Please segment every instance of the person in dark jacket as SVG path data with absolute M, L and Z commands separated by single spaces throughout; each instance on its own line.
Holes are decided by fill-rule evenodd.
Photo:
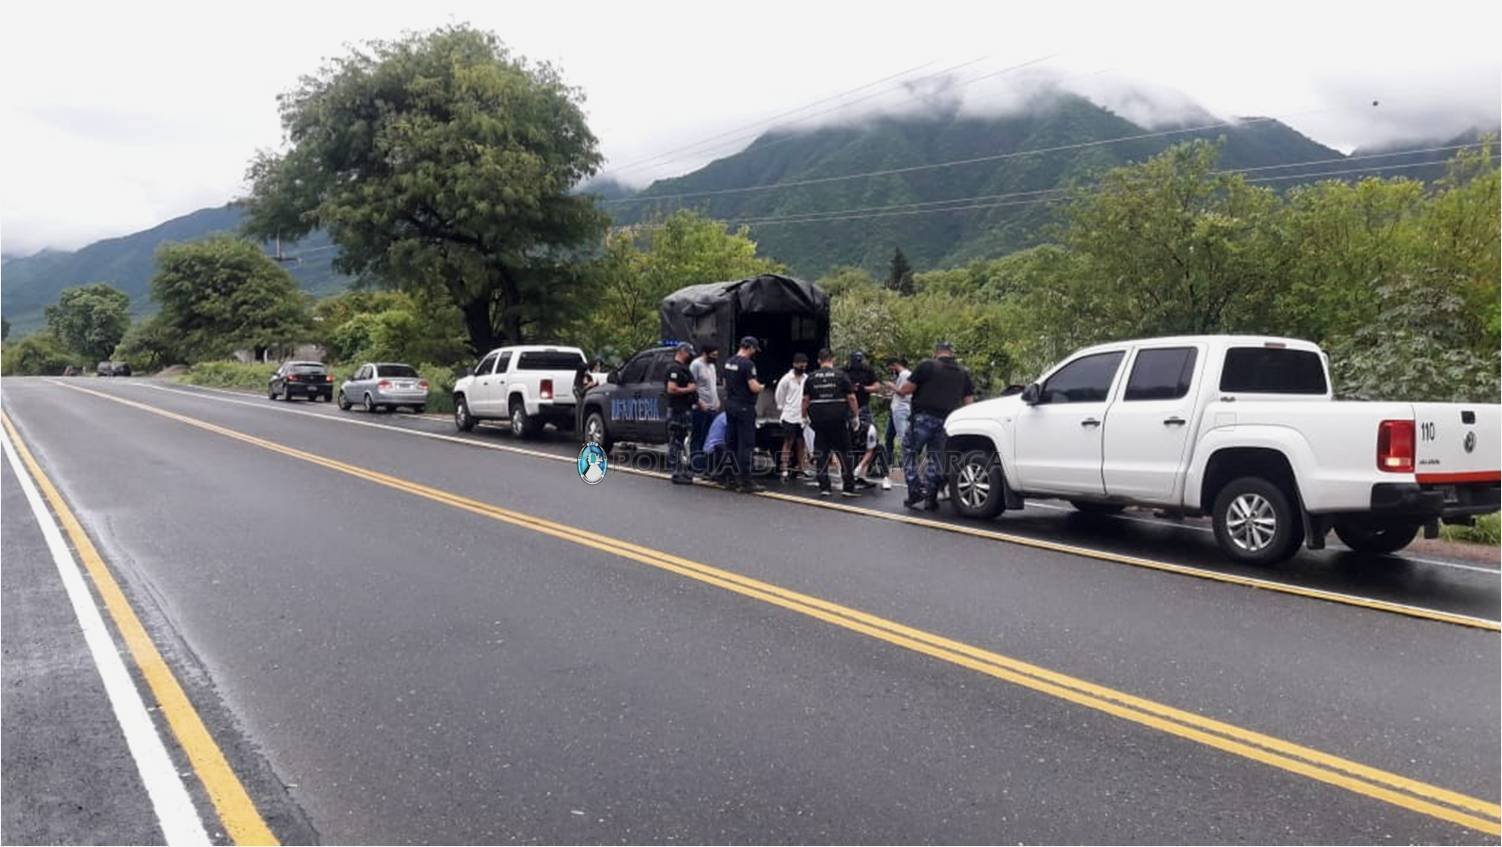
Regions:
M 944 479 L 946 436 L 944 425 L 949 413 L 974 401 L 975 390 L 970 374 L 956 362 L 952 345 L 944 340 L 935 345 L 933 358 L 920 363 L 897 393 L 913 399 L 908 431 L 902 443 L 903 469 L 908 491 L 904 506 L 915 508 L 921 503 L 926 510 L 936 511 L 939 488 Z M 919 459 L 922 452 L 927 452 L 926 474 L 920 480 Z
M 815 432 L 816 476 L 821 496 L 830 496 L 831 488 L 828 467 L 832 457 L 838 454 L 841 470 L 843 496 L 852 497 L 857 495 L 850 444 L 850 428 L 852 421 L 858 421 L 858 406 L 854 387 L 846 374 L 834 369 L 832 353 L 825 348 L 818 353 L 819 368 L 806 377 L 803 392 L 803 413 Z
M 752 335 L 741 338 L 736 355 L 728 359 L 722 367 L 725 390 L 724 404 L 727 417 L 727 447 L 734 459 L 735 480 L 731 487 L 746 493 L 754 493 L 765 489 L 752 481 L 752 458 L 756 429 L 756 400 L 763 387 L 759 379 L 753 358 L 760 349 L 760 341 Z

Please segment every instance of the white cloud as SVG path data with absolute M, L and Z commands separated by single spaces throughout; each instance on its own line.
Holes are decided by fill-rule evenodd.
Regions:
M 689 3 L 500 4 L 476 2 L 329 4 L 264 2 L 238 8 L 198 3 L 6 3 L 0 13 L 0 79 L 0 236 L 6 253 L 82 245 L 99 237 L 133 231 L 239 194 L 244 167 L 254 150 L 280 142 L 274 97 L 348 44 L 464 20 L 493 30 L 520 54 L 556 62 L 587 93 L 586 110 L 610 163 L 625 164 L 703 139 L 931 60 L 932 71 L 984 56 L 959 79 L 1057 53 L 1046 65 L 1075 87 L 1141 120 L 1161 120 L 1196 103 L 1218 115 L 1275 115 L 1331 146 L 1346 148 L 1497 122 L 1499 65 L 1493 40 L 1502 18 L 1493 6 L 1463 3 L 1394 6 L 1274 3 L 1235 7 L 1206 4 L 990 4 L 937 0 L 925 3 L 817 3 L 776 0 L 745 8 Z M 634 181 L 683 172 L 748 141 L 742 137 L 625 172 Z M 993 108 L 1021 91 L 1004 75 L 965 87 L 966 108 Z M 911 108 L 915 100 L 896 93 L 860 108 Z M 1163 92 L 1183 92 L 1176 105 Z

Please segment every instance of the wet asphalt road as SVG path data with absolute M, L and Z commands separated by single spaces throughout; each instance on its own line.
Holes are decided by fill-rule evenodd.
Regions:
M 403 842 L 1486 842 L 1496 837 L 1064 701 L 629 559 L 432 501 L 44 380 L 6 380 L 3 407 L 94 538 L 151 628 L 172 645 L 199 706 L 284 840 Z M 442 421 L 338 413 L 333 408 L 159 387 L 143 380 L 80 380 L 74 384 L 345 463 L 746 575 L 1070 675 L 1496 803 L 1499 792 L 1499 635 L 1489 632 L 852 515 L 616 473 L 594 488 L 580 484 L 570 462 L 412 435 L 453 432 Z M 43 711 L 13 694 L 19 648 L 27 657 L 68 650 L 66 627 L 39 613 L 16 620 L 15 593 L 44 591 L 49 574 L 7 480 L 5 506 L 5 841 L 41 791 L 31 769 L 14 766 L 10 749 L 45 750 L 64 729 L 14 716 Z M 1327 550 L 1258 576 L 1497 619 L 1497 572 L 1400 559 L 1369 561 Z M 1089 521 L 1040 507 L 996 523 L 1007 531 L 1225 570 L 1202 531 L 1135 521 Z M 104 712 L 80 714 L 79 746 L 126 775 Z M 490 429 L 473 440 L 567 456 L 566 441 L 521 444 Z M 90 809 L 129 808 L 141 789 L 123 778 Z M 120 811 L 119 841 L 142 837 L 151 820 Z M 72 758 L 61 757 L 48 792 L 66 794 Z M 87 702 L 87 673 L 54 684 Z M 99 813 L 61 841 L 96 840 Z M 900 488 L 862 504 L 899 511 Z

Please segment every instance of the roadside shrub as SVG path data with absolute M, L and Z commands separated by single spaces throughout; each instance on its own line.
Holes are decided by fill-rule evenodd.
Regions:
M 416 365 L 419 372 L 429 383 L 429 398 L 427 409 L 434 412 L 452 412 L 454 408 L 452 397 L 454 385 L 458 377 L 462 372 L 462 366 L 449 366 L 430 363 Z
M 197 363 L 175 379 L 186 384 L 220 388 L 249 390 L 259 392 L 266 391 L 269 379 L 279 366 L 275 363 L 246 363 L 230 360 L 217 360 Z
M 69 364 L 91 368 L 93 363 L 84 363 L 80 357 L 72 355 L 57 337 L 49 332 L 44 331 L 31 334 L 15 342 L 7 343 L 0 361 L 0 374 L 11 376 L 39 375 L 60 376 Z
M 1495 546 L 1502 542 L 1502 515 L 1492 514 L 1478 518 L 1474 526 L 1461 526 L 1441 525 L 1441 537 L 1447 540 L 1474 543 Z

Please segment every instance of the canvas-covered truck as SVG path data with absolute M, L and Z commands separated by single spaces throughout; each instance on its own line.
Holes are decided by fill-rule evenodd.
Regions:
M 1137 504 L 1191 516 L 1210 515 L 1219 547 L 1233 560 L 1262 565 L 1291 557 L 1302 543 L 1320 549 L 1331 529 L 1346 546 L 1364 553 L 1391 553 L 1409 544 L 1421 529 L 1433 536 L 1440 522 L 1464 522 L 1499 510 L 1499 482 L 1502 478 L 1502 408 L 1494 403 L 1346 402 L 1333 400 L 1326 355 L 1310 341 L 1249 336 L 1197 336 L 1124 341 L 1083 349 L 1065 359 L 1020 393 L 963 407 L 946 418 L 952 507 L 961 515 L 985 519 L 1022 506 L 1026 498 L 1064 498 L 1084 512 L 1110 512 Z
M 607 445 L 625 441 L 642 446 L 667 442 L 665 372 L 677 342 L 687 341 L 700 351 L 707 343 L 719 346 L 721 362 L 735 353 L 739 339 L 749 335 L 759 339 L 762 347 L 755 360 L 761 381 L 770 393 L 777 380 L 791 368 L 794 355 L 803 352 L 812 362 L 829 341 L 829 297 L 816 285 L 787 276 L 768 274 L 745 279 L 688 286 L 666 296 L 661 302 L 660 311 L 663 345 L 639 352 L 584 396 L 583 438 Z M 770 427 L 758 432 L 758 446 L 769 448 L 780 441 L 780 431 Z

